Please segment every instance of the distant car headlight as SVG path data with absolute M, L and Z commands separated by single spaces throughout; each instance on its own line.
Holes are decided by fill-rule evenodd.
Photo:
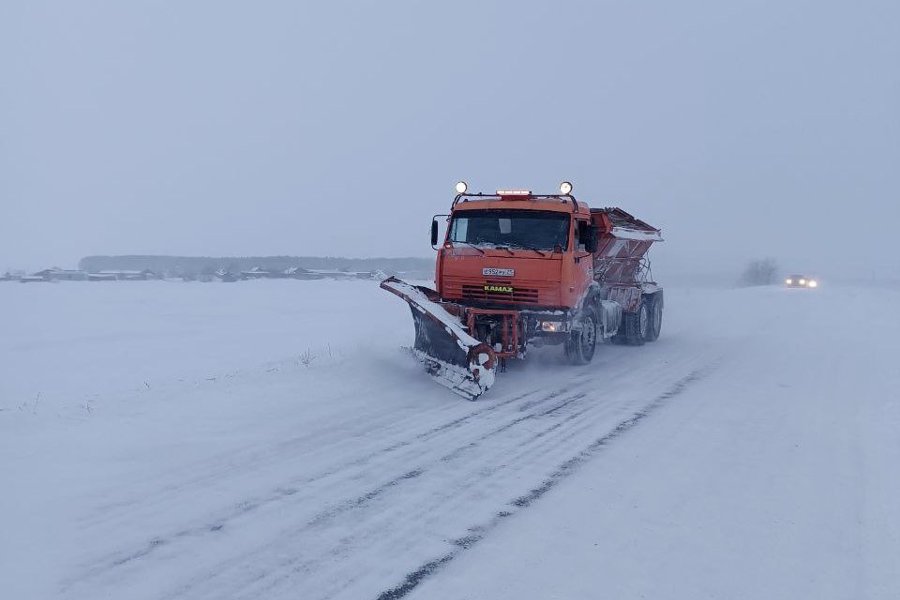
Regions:
M 799 285 L 806 285 L 807 283 L 808 282 L 804 279 L 801 279 L 798 281 Z
M 816 281 L 812 280 L 811 279 L 808 283 L 808 287 L 814 288 L 818 285 Z
M 787 285 L 791 285 L 793 282 L 793 280 L 789 278 L 790 279 L 786 279 L 785 282 Z

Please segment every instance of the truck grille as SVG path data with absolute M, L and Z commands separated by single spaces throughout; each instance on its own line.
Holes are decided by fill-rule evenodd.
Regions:
M 538 290 L 531 288 L 523 288 L 510 283 L 509 281 L 500 281 L 498 282 L 487 282 L 478 285 L 468 284 L 462 284 L 462 297 L 466 299 L 479 300 L 486 300 L 503 302 L 524 303 L 538 303 Z M 512 292 L 486 289 L 486 285 L 488 287 L 494 286 L 500 288 L 512 288 Z

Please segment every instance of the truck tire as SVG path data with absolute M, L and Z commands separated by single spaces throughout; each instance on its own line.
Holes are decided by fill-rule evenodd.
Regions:
M 648 305 L 649 321 L 644 340 L 648 342 L 656 341 L 659 337 L 661 330 L 663 305 L 661 293 L 655 293 L 646 297 L 645 301 Z
M 568 359 L 572 364 L 581 365 L 590 363 L 595 353 L 597 341 L 597 312 L 592 308 L 585 309 L 579 318 L 581 326 L 579 330 L 570 332 L 569 338 L 565 343 L 565 352 Z
M 646 301 L 642 299 L 637 312 L 627 312 L 623 313 L 622 320 L 618 332 L 613 338 L 614 343 L 626 345 L 642 345 L 646 340 L 646 336 L 649 329 L 650 311 Z

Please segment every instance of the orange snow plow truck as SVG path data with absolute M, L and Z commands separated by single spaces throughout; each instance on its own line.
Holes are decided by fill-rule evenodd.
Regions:
M 432 377 L 462 396 L 474 400 L 491 387 L 497 370 L 503 370 L 508 359 L 523 358 L 529 345 L 559 344 L 569 360 L 577 365 L 591 362 L 599 341 L 636 345 L 657 340 L 662 323 L 663 289 L 653 281 L 646 255 L 653 242 L 662 241 L 660 231 L 619 208 L 591 208 L 573 196 L 571 183 L 562 182 L 559 194 L 535 194 L 527 190 L 498 190 L 496 194 L 468 193 L 465 182 L 459 182 L 449 215 L 435 215 L 431 228 L 431 244 L 437 251 L 435 281 L 437 290 L 415 286 L 392 277 L 383 281 L 380 286 L 409 302 L 415 326 L 414 351 Z M 444 240 L 438 245 L 438 222 L 446 217 L 447 227 Z

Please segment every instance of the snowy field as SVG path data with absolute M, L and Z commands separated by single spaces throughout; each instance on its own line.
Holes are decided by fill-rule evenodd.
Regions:
M 499 376 L 493 389 L 476 402 L 466 402 L 429 380 L 403 347 L 413 340 L 407 305 L 368 281 L 257 281 L 232 284 L 155 282 L 0 285 L 0 597 L 14 599 L 512 599 L 641 598 L 890 599 L 900 595 L 900 290 L 824 286 L 818 290 L 752 289 L 668 289 L 662 338 L 642 348 L 604 346 L 587 368 L 564 365 L 558 348 L 544 348 Z

